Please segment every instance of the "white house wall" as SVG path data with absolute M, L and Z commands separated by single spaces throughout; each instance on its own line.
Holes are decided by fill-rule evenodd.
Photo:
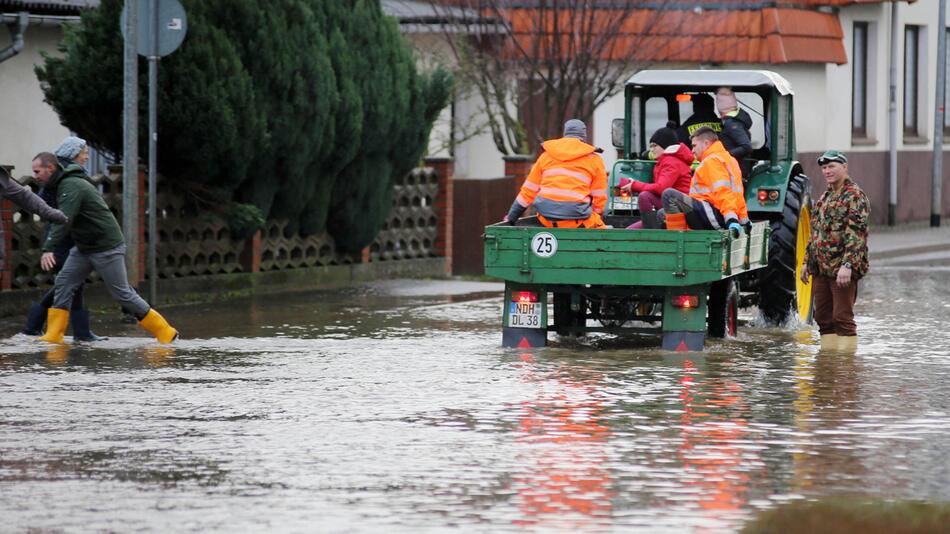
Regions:
M 61 29 L 54 27 L 29 26 L 24 35 L 24 49 L 18 54 L 0 64 L 0 164 L 15 166 L 14 176 L 30 175 L 32 156 L 41 151 L 52 151 L 70 132 L 60 124 L 59 118 L 52 108 L 43 101 L 44 97 L 34 71 L 34 65 L 42 63 L 41 50 L 50 53 L 55 52 L 57 44 L 62 36 Z M 0 48 L 4 48 L 10 44 L 10 36 L 6 26 L 0 26 Z

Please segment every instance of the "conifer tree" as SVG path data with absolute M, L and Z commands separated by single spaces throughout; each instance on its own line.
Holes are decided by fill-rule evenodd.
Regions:
M 329 230 L 343 250 L 359 250 L 374 239 L 391 209 L 393 176 L 409 172 L 421 157 L 434 117 L 447 101 L 452 80 L 443 70 L 432 76 L 421 76 L 394 20 L 384 16 L 378 2 L 369 0 L 182 0 L 189 18 L 189 33 L 181 48 L 161 61 L 159 81 L 159 169 L 166 178 L 187 189 L 201 209 L 224 210 L 229 206 L 241 222 L 238 234 L 252 232 L 262 217 L 290 219 L 290 228 L 308 234 Z M 120 154 L 122 146 L 122 40 L 118 25 L 123 0 L 103 0 L 98 8 L 85 11 L 79 24 L 66 32 L 59 57 L 50 57 L 36 69 L 48 102 L 57 110 L 63 123 L 96 146 Z M 147 147 L 146 122 L 140 119 L 142 151 Z M 140 92 L 146 94 L 146 68 L 140 66 Z M 143 118 L 148 100 L 140 99 Z

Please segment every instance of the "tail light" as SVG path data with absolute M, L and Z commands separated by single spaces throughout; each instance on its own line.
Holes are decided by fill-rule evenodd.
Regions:
M 780 193 L 778 190 L 770 189 L 759 189 L 757 196 L 758 201 L 762 204 L 770 203 L 779 201 Z
M 538 293 L 530 291 L 512 291 L 511 296 L 511 302 L 518 302 L 533 303 L 538 302 Z
M 680 308 L 694 308 L 698 307 L 699 303 L 699 297 L 695 295 L 676 295 L 671 298 L 671 303 L 673 307 Z

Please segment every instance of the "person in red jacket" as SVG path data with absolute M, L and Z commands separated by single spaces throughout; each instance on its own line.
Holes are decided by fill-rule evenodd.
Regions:
M 688 194 L 692 177 L 691 167 L 694 157 L 689 147 L 678 140 L 675 124 L 671 122 L 665 127 L 658 129 L 649 140 L 649 147 L 653 157 L 657 162 L 654 167 L 652 184 L 628 179 L 621 179 L 621 188 L 638 194 L 638 207 L 641 213 L 648 211 L 656 211 L 662 208 L 661 196 L 664 190 L 672 188 Z M 639 221 L 626 228 L 631 229 L 643 228 L 643 222 Z

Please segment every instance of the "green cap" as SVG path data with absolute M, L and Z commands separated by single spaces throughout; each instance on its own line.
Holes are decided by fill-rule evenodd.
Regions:
M 844 164 L 848 163 L 847 156 L 843 152 L 836 150 L 827 150 L 819 157 L 817 161 L 819 165 L 824 165 L 832 162 L 836 162 Z

